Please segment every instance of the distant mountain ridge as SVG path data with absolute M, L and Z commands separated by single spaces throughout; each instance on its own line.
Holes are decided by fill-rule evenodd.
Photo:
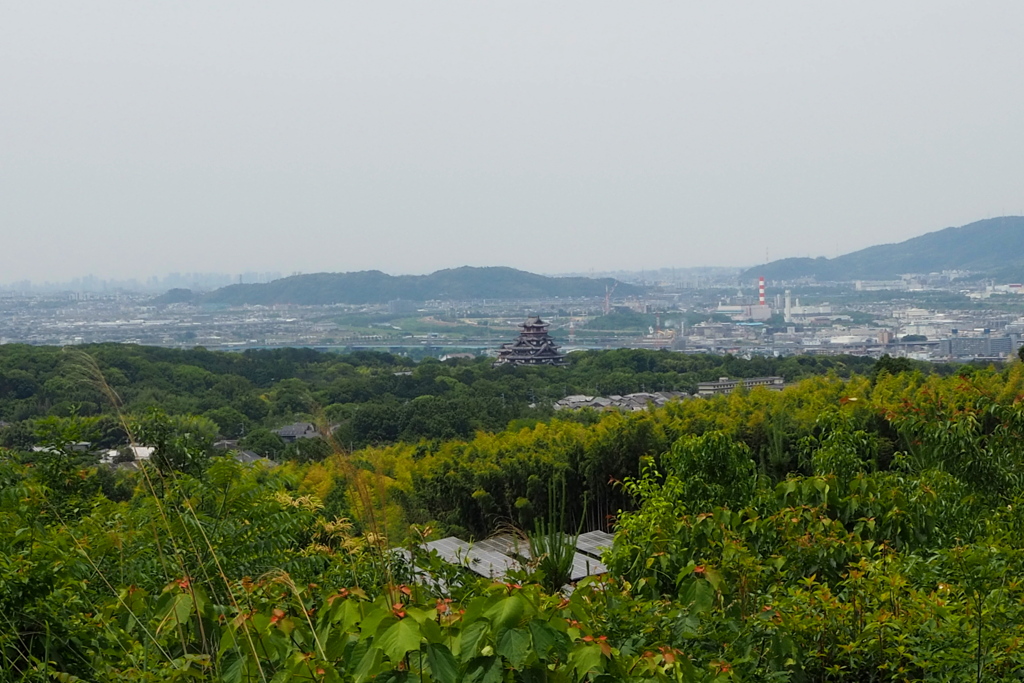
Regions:
M 604 296 L 607 288 L 615 287 L 616 295 L 639 295 L 643 289 L 608 278 L 549 277 L 506 267 L 462 267 L 437 271 L 428 275 L 392 276 L 379 271 L 365 271 L 345 273 L 322 273 L 297 275 L 261 284 L 235 284 L 193 297 L 193 302 L 234 305 L 257 304 L 267 305 L 280 304 L 315 305 L 384 303 L 398 299 L 413 301 L 442 300 L 559 298 Z M 172 303 L 184 300 L 181 290 L 171 290 L 156 302 Z
M 1018 279 L 1024 274 L 1024 216 L 1009 216 L 982 220 L 959 227 L 950 227 L 894 244 L 877 245 L 834 258 L 790 258 L 774 261 L 745 271 L 740 277 L 745 280 L 763 276 L 772 280 L 790 280 L 807 277 L 820 281 L 881 280 L 895 279 L 902 274 L 940 272 L 946 270 L 967 270 L 995 277 Z

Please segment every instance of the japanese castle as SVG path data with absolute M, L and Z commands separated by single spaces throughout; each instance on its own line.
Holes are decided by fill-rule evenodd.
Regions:
M 561 366 L 567 364 L 564 354 L 558 351 L 558 347 L 547 330 L 549 325 L 537 317 L 532 317 L 520 326 L 520 335 L 514 342 L 504 344 L 499 351 L 495 365 L 503 364 L 524 365 L 552 365 Z

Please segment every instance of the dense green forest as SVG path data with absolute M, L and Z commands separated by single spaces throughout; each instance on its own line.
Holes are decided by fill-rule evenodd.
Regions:
M 104 444 L 125 440 L 107 390 L 117 393 L 122 411 L 137 415 L 153 407 L 172 414 L 207 417 L 224 439 L 244 438 L 249 446 L 273 456 L 284 446 L 268 437 L 269 430 L 300 419 L 334 426 L 338 440 L 348 448 L 403 440 L 467 438 L 479 430 L 501 430 L 514 420 L 536 420 L 550 416 L 552 403 L 569 394 L 609 395 L 645 391 L 695 391 L 698 381 L 727 377 L 780 375 L 791 381 L 831 372 L 843 377 L 871 371 L 873 360 L 851 356 L 737 359 L 730 357 L 636 350 L 572 353 L 570 368 L 493 368 L 490 359 L 418 362 L 385 353 L 359 352 L 347 356 L 299 348 L 231 353 L 109 344 L 66 349 L 20 345 L 0 345 L 0 421 L 14 425 L 0 432 L 0 445 L 31 445 L 31 420 L 48 415 L 107 415 Z
M 490 369 L 485 363 L 418 364 L 384 356 L 332 356 L 299 351 L 233 355 L 97 346 L 86 356 L 16 346 L 5 350 L 3 410 L 15 433 L 30 429 L 31 442 L 0 449 L 0 681 L 642 681 L 1016 681 L 1024 672 L 1024 445 L 1024 364 L 931 373 L 891 359 L 851 368 L 855 360 L 802 358 L 743 362 L 654 352 L 580 354 L 565 370 Z M 759 389 L 637 412 L 522 413 L 500 426 L 461 435 L 371 439 L 357 449 L 330 437 L 319 456 L 245 465 L 209 449 L 218 424 L 203 414 L 226 406 L 202 403 L 221 381 L 244 382 L 236 397 L 257 399 L 268 408 L 253 424 L 302 414 L 307 404 L 276 408 L 282 382 L 329 407 L 325 392 L 339 379 L 362 378 L 368 387 L 387 386 L 399 406 L 446 395 L 416 391 L 440 382 L 479 400 L 489 383 L 526 386 L 508 402 L 532 402 L 611 377 L 736 374 L 744 366 L 753 374 L 796 373 L 805 378 L 780 393 Z M 509 528 L 548 539 L 558 523 L 564 532 L 605 527 L 616 534 L 606 573 L 563 591 L 546 556 L 501 581 L 485 580 L 418 550 L 420 541 L 453 533 L 472 541 Z M 151 461 L 131 468 L 102 466 L 80 444 L 101 442 L 112 421 L 130 440 L 155 447 Z M 412 562 L 390 549 L 407 547 Z

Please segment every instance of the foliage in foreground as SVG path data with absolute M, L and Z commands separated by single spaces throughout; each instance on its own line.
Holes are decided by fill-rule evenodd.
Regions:
M 1024 422 L 1021 366 L 942 379 L 907 375 L 813 381 L 777 395 L 758 391 L 636 415 L 567 420 L 464 442 L 336 454 L 324 462 L 267 469 L 240 465 L 227 458 L 179 459 L 126 475 L 74 460 L 75 424 L 55 421 L 48 432 L 53 450 L 28 457 L 6 452 L 0 462 L 0 681 L 115 680 L 340 681 L 660 680 L 673 681 L 1012 681 L 1024 675 Z M 447 471 L 458 487 L 483 487 L 491 502 L 473 488 L 449 488 L 448 525 L 509 522 L 507 511 L 492 504 L 499 494 L 515 509 L 551 510 L 551 492 L 543 485 L 529 501 L 531 478 L 561 472 L 567 488 L 588 480 L 587 467 L 616 460 L 634 469 L 606 487 L 622 500 L 607 576 L 582 582 L 570 593 L 547 590 L 524 576 L 493 583 L 411 549 L 431 531 L 402 522 L 422 512 Z M 191 454 L 188 437 L 156 419 L 168 453 Z M 408 534 L 411 563 L 389 549 Z

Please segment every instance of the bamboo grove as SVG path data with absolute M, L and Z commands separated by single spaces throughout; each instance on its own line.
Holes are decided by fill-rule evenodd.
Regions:
M 861 373 L 834 371 L 801 380 L 780 393 L 760 389 L 633 412 L 510 415 L 506 428 L 478 429 L 462 436 L 397 439 L 355 447 L 328 433 L 322 457 L 245 465 L 209 449 L 210 420 L 151 405 L 121 403 L 129 378 L 106 384 L 104 367 L 86 365 L 82 376 L 113 408 L 26 416 L 37 451 L 14 443 L 0 454 L 0 681 L 833 681 L 1017 681 L 1024 673 L 1024 368 L 959 368 L 942 376 L 884 362 Z M 616 534 L 606 574 L 554 591 L 540 561 L 496 583 L 419 551 L 421 541 L 449 534 L 478 540 L 500 530 L 555 529 L 605 528 Z M 157 447 L 151 462 L 131 469 L 102 466 L 78 444 L 101 441 L 111 419 L 128 439 Z

